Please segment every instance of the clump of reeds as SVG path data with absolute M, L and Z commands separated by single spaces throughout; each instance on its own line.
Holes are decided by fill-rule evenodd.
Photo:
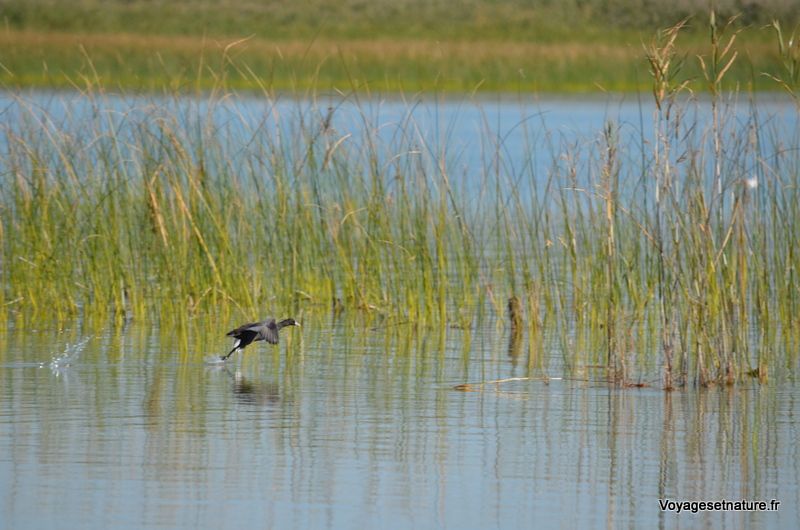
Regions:
M 565 368 L 604 365 L 610 381 L 625 383 L 661 364 L 664 385 L 730 383 L 755 374 L 764 379 L 781 352 L 797 351 L 800 307 L 798 271 L 800 138 L 769 127 L 753 105 L 741 124 L 734 92 L 723 92 L 724 75 L 735 58 L 730 34 L 712 20 L 711 55 L 700 60 L 711 98 L 711 123 L 697 117 L 698 100 L 688 91 L 675 45 L 681 25 L 666 31 L 645 49 L 653 80 L 653 129 L 631 137 L 611 122 L 582 145 L 558 145 L 551 134 L 537 135 L 529 116 L 517 123 L 527 139 L 521 165 L 509 163 L 502 134 L 485 125 L 482 166 L 466 174 L 456 169 L 446 133 L 436 140 L 425 134 L 410 112 L 388 127 L 376 121 L 357 91 L 338 106 L 318 105 L 315 94 L 291 107 L 277 105 L 277 96 L 265 89 L 261 117 L 243 116 L 221 75 L 219 89 L 204 99 L 172 94 L 159 98 L 114 98 L 94 81 L 74 102 L 65 99 L 58 114 L 41 108 L 24 95 L 14 95 L 0 131 L 2 275 L 0 307 L 18 318 L 86 319 L 104 322 L 107 315 L 184 323 L 191 315 L 215 313 L 255 317 L 271 306 L 317 313 L 357 312 L 424 326 L 472 326 L 477 314 L 509 312 L 512 332 L 509 354 L 519 357 L 526 331 L 531 359 L 551 340 L 560 345 Z M 544 175 L 534 159 L 543 148 L 553 158 Z M 341 115 L 349 104 L 349 124 Z

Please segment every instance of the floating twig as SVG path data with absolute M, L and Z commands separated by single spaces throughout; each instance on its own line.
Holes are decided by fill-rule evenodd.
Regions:
M 482 390 L 483 387 L 487 385 L 498 385 L 502 383 L 517 381 L 529 381 L 536 380 L 548 382 L 555 380 L 561 380 L 564 378 L 558 377 L 510 377 L 512 378 L 507 378 L 488 381 L 475 383 L 466 383 L 457 385 L 453 387 L 454 390 L 465 391 L 475 391 Z

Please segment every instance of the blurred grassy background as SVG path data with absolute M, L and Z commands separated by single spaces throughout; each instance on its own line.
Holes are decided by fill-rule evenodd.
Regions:
M 679 45 L 689 59 L 686 74 L 699 76 L 694 57 L 708 47 L 708 7 L 705 2 L 642 0 L 469 0 L 461 2 L 410 0 L 368 0 L 255 2 L 251 0 L 77 0 L 0 0 L 0 83 L 8 87 L 85 85 L 90 80 L 105 86 L 129 89 L 206 89 L 218 85 L 222 78 L 231 89 L 321 90 L 362 88 L 411 92 L 421 90 L 557 91 L 636 90 L 650 86 L 642 46 L 658 30 L 686 17 L 692 17 Z M 776 89 L 761 72 L 775 72 L 781 68 L 774 32 L 765 26 L 775 18 L 791 31 L 800 17 L 795 0 L 722 0 L 715 3 L 719 21 L 738 14 L 735 28 L 742 30 L 734 44 L 741 56 L 727 77 L 729 83 L 761 89 Z

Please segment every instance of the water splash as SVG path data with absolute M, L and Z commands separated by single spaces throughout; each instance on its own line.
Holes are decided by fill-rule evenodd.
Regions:
M 208 357 L 204 360 L 204 364 L 208 366 L 221 367 L 226 366 L 226 362 L 220 356 L 216 355 L 211 357 Z
M 54 374 L 58 375 L 64 370 L 72 365 L 78 358 L 84 349 L 86 345 L 93 336 L 86 336 L 77 342 L 70 344 L 68 342 L 63 351 L 60 355 L 55 356 L 47 363 L 44 362 L 40 363 L 40 367 L 49 367 Z

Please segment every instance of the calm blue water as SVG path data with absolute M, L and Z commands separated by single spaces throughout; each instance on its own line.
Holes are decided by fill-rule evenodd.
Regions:
M 207 174 L 225 179 L 233 175 L 246 182 L 288 168 L 289 173 L 309 172 L 308 145 L 315 146 L 317 170 L 329 149 L 348 158 L 349 171 L 371 171 L 374 156 L 381 174 L 390 182 L 397 173 L 422 172 L 437 182 L 444 171 L 453 188 L 476 200 L 515 189 L 524 199 L 531 187 L 542 187 L 553 177 L 563 186 L 575 173 L 579 185 L 593 185 L 606 150 L 605 131 L 611 130 L 620 163 L 621 194 L 640 184 L 652 161 L 655 107 L 648 93 L 577 98 L 520 96 L 442 97 L 423 95 L 407 100 L 392 98 L 359 99 L 334 95 L 305 100 L 282 96 L 270 99 L 241 95 L 219 98 L 99 95 L 41 91 L 14 93 L 0 90 L 0 153 L 4 154 L 13 138 L 20 134 L 30 143 L 31 130 L 40 144 L 54 142 L 80 171 L 83 164 L 89 170 L 112 152 L 115 170 L 136 179 L 142 173 L 142 149 L 171 148 L 176 141 Z M 721 162 L 725 178 L 733 180 L 752 177 L 764 164 L 773 165 L 800 141 L 797 109 L 789 99 L 775 94 L 761 94 L 754 103 L 744 95 L 720 100 Z M 686 149 L 706 148 L 700 165 L 712 173 L 711 102 L 702 98 L 684 101 L 670 110 L 671 126 L 663 129 L 670 137 L 675 165 L 686 165 Z M 204 154 L 193 152 L 192 145 L 203 145 Z
M 558 366 L 559 351 L 523 351 L 519 358 L 508 358 L 507 331 L 490 324 L 468 335 L 459 329 L 440 333 L 377 329 L 363 324 L 320 320 L 290 330 L 276 349 L 259 343 L 221 368 L 204 362 L 229 347 L 219 322 L 199 322 L 198 328 L 220 327 L 207 342 L 189 338 L 185 349 L 174 335 L 135 325 L 87 335 L 75 330 L 12 330 L 0 336 L 0 528 L 432 528 L 633 527 L 796 528 L 800 522 L 800 402 L 797 385 L 787 381 L 665 393 L 657 388 L 623 389 L 606 386 L 591 369 L 567 379 Z M 780 500 L 779 511 L 680 514 L 660 512 L 659 500 Z M 453 390 L 454 385 L 511 377 L 531 377 L 467 392 Z

